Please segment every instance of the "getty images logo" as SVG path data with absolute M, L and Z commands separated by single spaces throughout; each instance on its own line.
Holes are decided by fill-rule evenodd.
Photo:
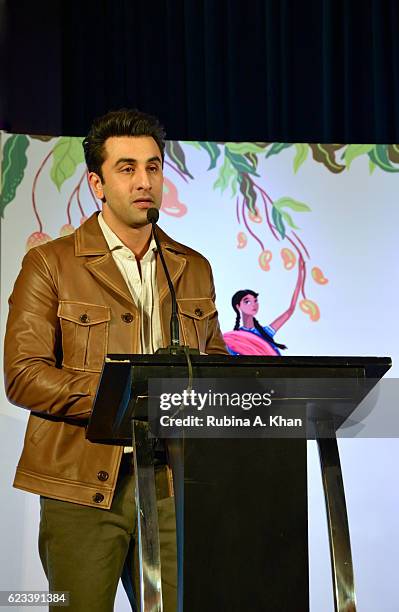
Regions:
M 266 407 L 271 405 L 273 391 L 261 393 L 241 393 L 213 392 L 211 389 L 206 392 L 198 392 L 194 389 L 188 390 L 187 389 L 179 393 L 162 393 L 160 396 L 160 409 L 166 411 L 173 408 L 186 407 L 190 407 L 200 411 L 207 407 L 239 407 L 243 410 L 250 410 L 254 407 Z

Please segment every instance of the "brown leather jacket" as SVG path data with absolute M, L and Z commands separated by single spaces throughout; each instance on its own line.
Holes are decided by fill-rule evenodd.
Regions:
M 73 234 L 31 249 L 25 257 L 11 296 L 5 343 L 5 381 L 8 400 L 31 411 L 22 452 L 14 482 L 16 487 L 46 496 L 96 507 L 110 509 L 123 447 L 95 444 L 86 440 L 85 431 L 104 358 L 107 353 L 138 353 L 140 327 L 139 312 L 109 250 L 95 214 Z M 207 353 L 227 353 L 220 332 L 214 301 L 215 295 L 210 265 L 205 258 L 193 250 L 174 241 L 159 231 L 165 258 L 177 294 L 181 332 L 184 343 Z M 161 322 L 164 345 L 168 345 L 171 302 L 166 280 L 161 264 L 157 261 L 157 273 Z

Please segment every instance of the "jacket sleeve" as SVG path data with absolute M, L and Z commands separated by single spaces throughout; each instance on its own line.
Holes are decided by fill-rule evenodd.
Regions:
M 29 251 L 24 258 L 21 269 L 9 301 L 9 313 L 6 330 L 4 353 L 5 387 L 7 396 L 10 402 L 38 414 L 45 414 L 60 418 L 85 419 L 89 417 L 100 374 L 66 370 L 61 368 L 61 336 L 57 314 L 58 304 L 58 293 L 56 284 L 44 255 L 37 248 Z
M 211 317 L 209 321 L 207 338 L 206 349 L 206 354 L 223 354 L 228 355 L 230 354 L 227 349 L 222 336 L 219 324 L 217 310 Z M 210 290 L 211 298 L 215 304 L 216 296 L 213 278 L 212 270 L 209 262 L 207 262 L 209 267 Z

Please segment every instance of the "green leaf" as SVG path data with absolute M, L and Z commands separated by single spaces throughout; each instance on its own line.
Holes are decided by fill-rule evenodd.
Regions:
M 236 196 L 239 183 L 239 178 L 237 174 L 235 174 L 231 181 L 232 197 Z
M 286 196 L 280 198 L 273 203 L 273 212 L 276 210 L 279 214 L 281 218 L 281 224 L 283 223 L 283 219 L 292 229 L 300 229 L 295 224 L 290 214 L 283 210 L 284 208 L 288 208 L 297 212 L 307 212 L 311 210 L 309 206 L 292 198 Z M 281 236 L 282 235 L 280 230 L 276 222 L 276 226 Z M 285 227 L 284 229 L 284 236 L 285 234 Z
M 285 208 L 289 208 L 297 212 L 307 212 L 311 210 L 309 206 L 304 203 L 297 201 L 292 198 L 286 196 L 280 198 L 274 202 L 274 206 L 277 210 L 281 211 L 281 209 Z
M 296 173 L 301 165 L 304 163 L 308 156 L 309 150 L 309 146 L 305 143 L 295 143 L 296 154 L 293 161 L 294 173 Z
M 39 140 L 43 142 L 47 142 L 55 138 L 51 135 L 37 135 L 31 134 L 30 133 L 29 138 Z
M 192 146 L 198 150 L 201 150 L 201 146 L 198 141 L 180 141 L 184 144 L 186 144 Z
M 392 164 L 389 160 L 387 152 L 387 145 L 374 145 L 373 149 L 368 153 L 369 157 L 373 163 L 383 170 L 387 172 L 399 172 L 399 168 L 392 165 Z
M 258 158 L 256 154 L 254 153 L 249 152 L 244 154 L 246 159 L 248 159 L 249 163 L 256 169 L 257 169 L 258 162 Z
M 346 166 L 342 164 L 337 163 L 335 156 L 336 151 L 337 151 L 345 145 L 339 144 L 331 144 L 313 143 L 309 143 L 309 146 L 312 151 L 312 153 L 314 160 L 321 163 L 330 171 L 334 173 L 339 173 L 345 170 Z
M 219 171 L 218 177 L 213 186 L 214 190 L 220 188 L 222 193 L 225 191 L 233 177 L 237 177 L 237 173 L 232 166 L 227 156 L 224 157 L 224 162 Z
M 266 158 L 270 157 L 270 156 L 278 154 L 283 150 L 292 146 L 293 146 L 293 143 L 273 143 L 266 155 Z
M 0 197 L 0 216 L 3 217 L 5 208 L 15 197 L 17 188 L 22 181 L 24 176 L 24 172 L 27 164 L 26 150 L 29 144 L 29 139 L 24 135 L 16 134 L 10 136 L 5 143 L 3 150 L 3 156 L 1 172 L 2 177 L 2 187 Z
M 242 155 L 236 154 L 231 152 L 228 146 L 225 146 L 225 154 L 228 158 L 234 168 L 240 173 L 247 173 L 252 174 L 256 176 L 259 176 L 256 171 L 253 165 L 249 163 L 249 161 Z
M 52 180 L 60 192 L 62 184 L 75 173 L 77 166 L 84 162 L 84 156 L 82 144 L 82 138 L 74 137 L 60 137 L 54 148 L 53 157 L 53 163 L 50 174 Z
M 395 163 L 399 163 L 399 148 L 398 144 L 390 144 L 392 145 L 388 145 L 388 156 L 391 162 Z
M 215 143 L 206 141 L 198 141 L 199 146 L 206 151 L 207 151 L 210 157 L 210 164 L 208 168 L 208 170 L 210 170 L 216 167 L 216 163 L 218 158 L 220 154 L 220 150 L 219 148 Z
M 255 214 L 256 212 L 255 204 L 256 202 L 256 193 L 252 182 L 248 175 L 244 173 L 241 175 L 240 186 L 240 190 L 244 197 L 246 205 L 251 212 Z
M 375 171 L 376 165 L 370 158 L 369 160 L 369 170 L 370 176 Z
M 233 143 L 235 142 L 226 142 L 224 146 L 228 146 L 229 150 L 233 153 L 241 155 L 244 155 L 248 153 L 255 153 L 255 154 L 263 152 L 267 145 L 266 143 L 262 144 L 258 144 L 249 142 Z
M 272 212 L 272 218 L 277 230 L 283 240 L 285 238 L 286 232 L 285 227 L 282 216 L 278 209 L 276 209 L 273 205 Z
M 295 229 L 299 229 L 299 227 L 295 225 L 291 216 L 286 212 L 281 212 L 281 215 L 282 217 L 291 228 Z
M 166 141 L 165 145 L 165 149 L 168 156 L 171 161 L 174 162 L 178 169 L 185 175 L 193 179 L 193 177 L 187 169 L 184 151 L 178 141 Z
M 368 153 L 373 149 L 374 145 L 372 144 L 349 144 L 346 149 L 343 156 L 345 160 L 347 168 L 349 169 L 351 164 L 354 159 L 364 154 Z

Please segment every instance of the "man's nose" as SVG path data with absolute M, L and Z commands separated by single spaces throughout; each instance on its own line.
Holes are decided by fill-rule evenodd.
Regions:
M 146 169 L 142 168 L 144 169 L 137 169 L 135 174 L 136 182 L 135 188 L 148 190 L 151 189 L 151 183 Z

